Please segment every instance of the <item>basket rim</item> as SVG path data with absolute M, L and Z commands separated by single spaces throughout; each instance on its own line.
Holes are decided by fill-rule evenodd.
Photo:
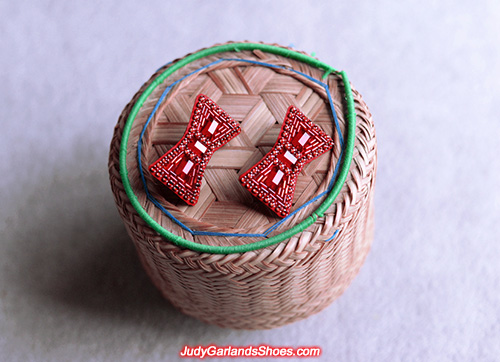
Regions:
M 323 216 L 325 212 L 335 200 L 343 186 L 348 175 L 354 151 L 356 116 L 353 96 L 349 81 L 344 71 L 339 71 L 313 57 L 291 49 L 262 43 L 241 42 L 239 43 L 228 43 L 207 48 L 191 54 L 181 59 L 163 72 L 145 89 L 132 108 L 128 116 L 123 130 L 119 155 L 119 168 L 121 180 L 128 198 L 140 217 L 154 230 L 169 241 L 179 246 L 195 251 L 216 254 L 226 254 L 243 253 L 265 248 L 283 241 L 304 230 L 316 222 L 317 218 Z M 308 217 L 288 230 L 268 238 L 242 245 L 226 246 L 217 246 L 200 244 L 183 238 L 165 229 L 144 210 L 133 190 L 128 175 L 128 170 L 126 165 L 127 155 L 127 146 L 131 129 L 135 119 L 141 107 L 156 87 L 160 85 L 167 77 L 188 64 L 198 59 L 221 52 L 236 52 L 244 50 L 259 50 L 294 59 L 324 70 L 323 80 L 331 73 L 336 73 L 343 79 L 347 109 L 346 120 L 346 131 L 347 135 L 345 139 L 342 164 L 337 178 L 329 194 L 319 207 Z

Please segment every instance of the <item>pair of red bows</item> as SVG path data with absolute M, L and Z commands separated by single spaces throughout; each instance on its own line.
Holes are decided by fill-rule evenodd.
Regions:
M 333 147 L 333 140 L 316 125 L 307 118 L 295 106 L 290 106 L 285 117 L 278 139 L 269 153 L 260 161 L 240 176 L 240 183 L 256 197 L 263 202 L 279 216 L 284 217 L 290 213 L 297 178 L 303 167 L 308 163 L 329 150 Z M 180 141 L 157 161 L 150 166 L 150 173 L 168 187 L 189 205 L 195 205 L 198 200 L 204 171 L 213 153 L 227 143 L 241 132 L 241 126 L 207 96 L 200 94 L 196 100 L 186 132 Z

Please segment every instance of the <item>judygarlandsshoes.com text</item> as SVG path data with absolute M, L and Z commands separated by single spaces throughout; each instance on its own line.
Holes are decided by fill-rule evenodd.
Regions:
M 316 346 L 298 347 L 276 347 L 267 345 L 251 346 L 219 346 L 215 345 L 201 346 L 195 346 L 193 347 L 185 345 L 178 355 L 183 358 L 197 358 L 201 359 L 215 357 L 274 357 L 278 358 L 289 357 L 319 357 L 321 354 L 321 348 Z

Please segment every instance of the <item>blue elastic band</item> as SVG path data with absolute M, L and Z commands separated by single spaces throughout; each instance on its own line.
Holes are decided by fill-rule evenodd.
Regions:
M 182 228 L 193 235 L 220 236 L 224 236 L 229 237 L 233 236 L 242 237 L 268 237 L 270 233 L 291 217 L 302 209 L 330 192 L 333 186 L 340 164 L 344 150 L 344 142 L 332 98 L 328 88 L 327 84 L 320 81 L 302 72 L 282 66 L 272 64 L 244 59 L 222 58 L 199 68 L 182 77 L 167 87 L 163 92 L 148 118 L 141 132 L 138 143 L 138 149 L 137 154 L 139 171 L 141 179 L 147 198 L 173 221 Z M 305 203 L 297 209 L 262 233 L 228 233 L 192 230 L 175 217 L 166 209 L 150 194 L 142 168 L 141 152 L 142 148 L 142 142 L 146 129 L 160 105 L 174 86 L 186 78 L 209 67 L 224 61 L 235 61 L 255 64 L 271 68 L 288 70 L 296 73 L 323 87 L 326 91 L 341 146 L 341 154 L 336 164 L 334 172 L 326 190 Z M 325 241 L 333 239 L 338 231 L 338 229 L 331 238 Z
M 339 229 L 337 229 L 331 237 L 325 240 L 325 242 L 328 242 L 334 239 L 337 235 L 339 231 Z

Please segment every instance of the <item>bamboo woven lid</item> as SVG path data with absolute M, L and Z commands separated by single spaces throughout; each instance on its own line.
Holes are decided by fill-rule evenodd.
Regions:
M 164 79 L 144 101 L 135 118 L 128 140 L 127 167 L 133 192 L 143 209 L 162 227 L 187 240 L 206 245 L 227 246 L 247 244 L 282 233 L 308 218 L 327 196 L 342 151 L 341 134 L 346 134 L 345 117 L 346 111 L 344 86 L 341 76 L 333 73 L 323 80 L 327 88 L 317 83 L 325 75 L 325 70 L 281 55 L 255 49 L 239 51 L 220 52 L 202 57 L 180 68 Z M 296 106 L 311 120 L 322 128 L 336 142 L 333 149 L 305 166 L 298 178 L 291 215 L 284 219 L 279 218 L 244 188 L 238 181 L 238 177 L 261 159 L 271 148 L 276 140 L 287 110 L 290 105 Z M 188 206 L 148 173 L 148 166 L 160 157 L 179 141 L 186 129 L 195 99 L 201 93 L 207 95 L 238 122 L 242 130 L 241 134 L 215 153 L 209 163 L 202 184 L 199 202 L 194 206 Z M 329 90 L 338 121 L 334 119 L 328 97 Z M 173 62 L 160 69 L 156 74 L 161 74 L 177 63 Z M 141 143 L 140 158 L 136 155 L 139 142 Z

